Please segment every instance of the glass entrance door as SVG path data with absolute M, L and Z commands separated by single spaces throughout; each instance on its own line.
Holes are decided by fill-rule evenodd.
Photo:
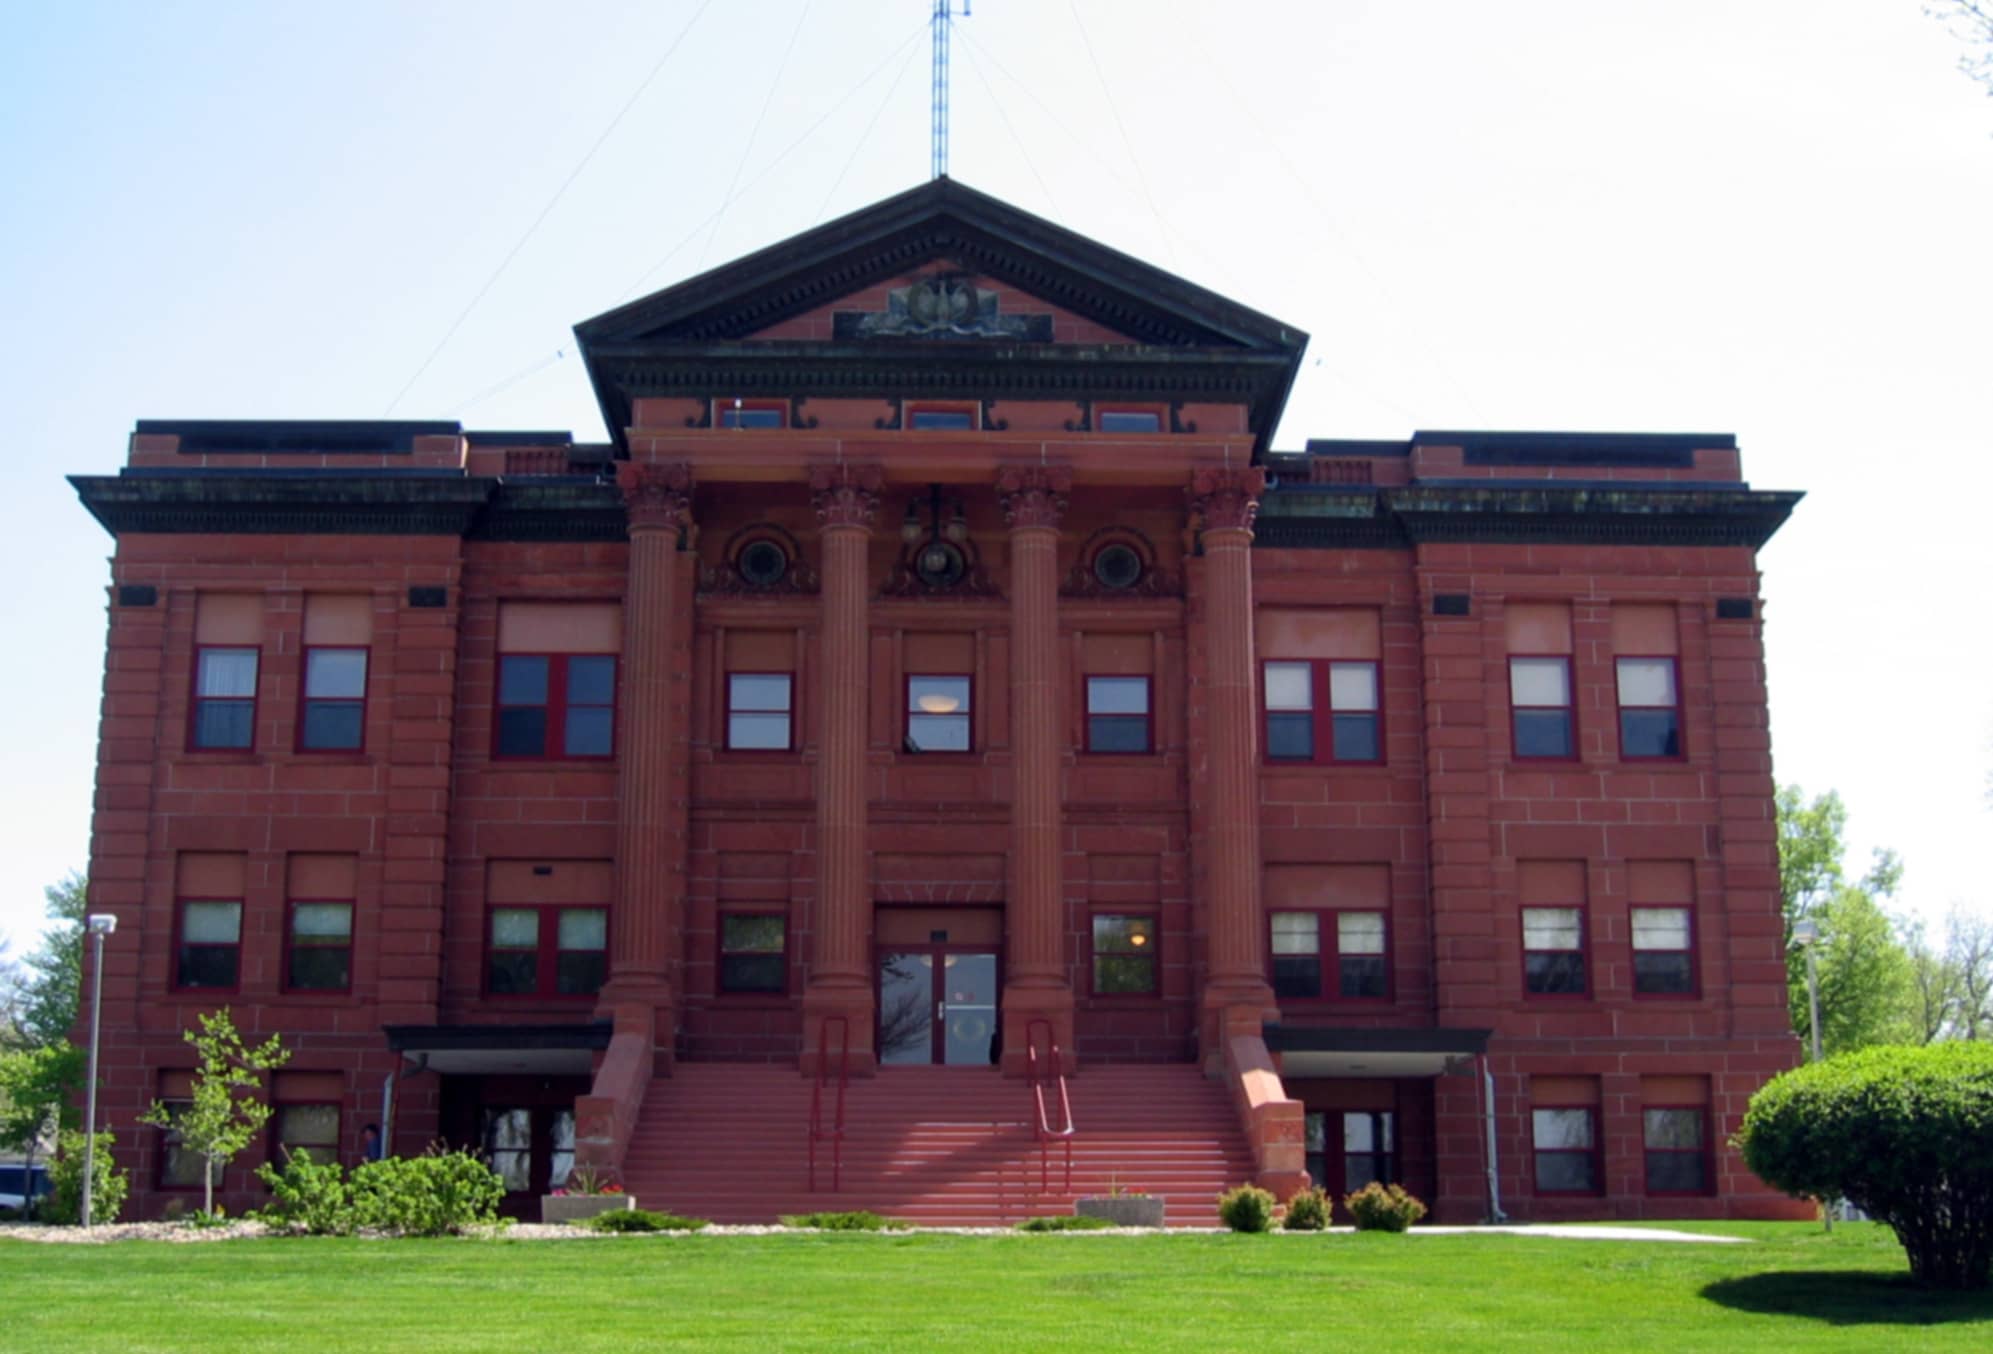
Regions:
M 989 1065 L 993 1060 L 998 1014 L 998 956 L 994 952 L 901 946 L 878 953 L 879 1059 L 883 1065 Z

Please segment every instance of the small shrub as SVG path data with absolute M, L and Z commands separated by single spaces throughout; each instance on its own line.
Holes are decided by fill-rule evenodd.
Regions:
M 505 1192 L 502 1178 L 480 1159 L 463 1151 L 432 1151 L 413 1158 L 389 1158 L 362 1164 L 352 1172 L 351 1185 L 356 1223 L 362 1227 L 408 1236 L 458 1235 L 476 1226 L 498 1224 L 497 1210 Z
M 256 1214 L 258 1219 L 273 1227 L 313 1235 L 347 1235 L 357 1226 L 351 1187 L 338 1161 L 315 1162 L 307 1149 L 289 1151 L 282 1169 L 266 1163 L 257 1168 L 256 1175 L 271 1191 L 273 1200 Z
M 831 1231 L 857 1231 L 910 1230 L 912 1224 L 899 1220 L 885 1218 L 868 1211 L 820 1212 L 797 1215 L 783 1215 L 779 1220 L 784 1227 L 807 1228 Z
M 1271 1193 L 1248 1183 L 1218 1196 L 1218 1214 L 1220 1219 L 1231 1231 L 1246 1233 L 1262 1233 L 1271 1229 L 1277 1201 Z
M 1327 1198 L 1322 1189 L 1310 1187 L 1297 1192 L 1288 1202 L 1282 1224 L 1286 1231 L 1322 1231 L 1327 1226 L 1329 1209 Z
M 1016 1230 L 1034 1233 L 1042 1233 L 1114 1229 L 1119 1225 L 1109 1219 L 1089 1216 L 1041 1216 L 1027 1219 L 1016 1225 Z
M 74 1130 L 59 1135 L 57 1156 L 50 1166 L 51 1191 L 39 1209 L 43 1220 L 68 1225 L 79 1225 L 84 1161 L 84 1134 Z M 128 1193 L 129 1180 L 113 1159 L 114 1135 L 110 1133 L 96 1134 L 92 1189 L 92 1224 L 115 1223 Z
M 228 1226 L 231 1220 L 227 1217 L 225 1209 L 218 1206 L 212 1210 L 198 1209 L 188 1214 L 184 1220 L 186 1226 L 194 1230 L 208 1230 Z
M 1362 1189 L 1345 1197 L 1344 1204 L 1351 1214 L 1358 1231 L 1402 1232 L 1427 1214 L 1426 1205 L 1395 1183 L 1388 1185 L 1373 1181 Z
M 688 1232 L 702 1230 L 710 1224 L 706 1219 L 683 1217 L 667 1213 L 640 1209 L 627 1209 L 602 1213 L 582 1224 L 593 1230 L 612 1233 Z
M 576 1165 L 570 1172 L 564 1184 L 550 1191 L 556 1196 L 569 1195 L 596 1196 L 620 1195 L 625 1192 L 611 1171 L 586 1165 Z

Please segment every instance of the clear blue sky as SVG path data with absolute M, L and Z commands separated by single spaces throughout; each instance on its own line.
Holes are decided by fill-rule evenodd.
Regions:
M 1993 906 L 1979 862 L 1993 745 L 1988 329 L 1993 309 L 1993 104 L 1953 69 L 1958 47 L 1914 0 L 1450 0 L 1233 4 L 1089 0 L 980 0 L 955 39 L 955 176 L 1305 328 L 1315 336 L 1279 444 L 1316 436 L 1402 437 L 1417 427 L 1735 430 L 1753 483 L 1811 494 L 1764 556 L 1778 775 L 1848 798 L 1857 845 L 1894 844 L 1907 859 L 1906 903 L 1933 915 L 1955 899 Z M 85 861 L 109 544 L 60 477 L 116 469 L 137 417 L 432 417 L 601 435 L 567 326 L 927 177 L 926 0 L 569 0 L 565 3 L 74 3 L 14 7 L 0 61 L 0 283 L 12 334 L 0 380 L 12 450 L 0 460 L 0 544 L 14 657 L 0 673 L 14 720 L 0 815 L 0 931 L 24 940 L 39 919 L 40 887 Z M 655 67 L 657 74 L 406 399 L 395 397 Z

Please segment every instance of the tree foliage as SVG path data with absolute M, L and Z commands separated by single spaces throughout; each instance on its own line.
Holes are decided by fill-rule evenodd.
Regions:
M 1984 87 L 1993 96 L 1993 0 L 1928 0 L 1926 12 L 1944 22 L 1968 50 L 1959 57 L 1959 69 Z
M 1993 1044 L 1952 1042 L 1920 1048 L 1874 1048 L 1834 1058 L 1778 1075 L 1752 1098 L 1737 1139 L 1746 1163 L 1761 1179 L 1794 1195 L 1847 1198 L 1896 1231 L 1918 1283 L 1947 1288 L 1983 1288 L 1993 1284 Z
M 44 1048 L 23 1049 L 0 1053 L 0 1148 L 20 1154 L 29 1176 L 44 1144 L 52 1143 L 59 1131 L 80 1127 L 81 1118 L 75 1102 L 84 1079 L 83 1053 L 62 1041 Z
M 67 1039 L 77 1020 L 84 941 L 83 921 L 87 907 L 87 879 L 74 871 L 61 882 L 44 888 L 46 914 L 51 923 L 39 947 L 21 960 L 12 981 L 8 1015 L 12 1031 L 0 1030 L 0 1037 L 17 1047 L 44 1048 Z
M 203 1157 L 204 1213 L 213 1214 L 213 1183 L 224 1167 L 265 1127 L 272 1109 L 259 1095 L 263 1073 L 286 1063 L 290 1056 L 275 1034 L 259 1046 L 246 1046 L 234 1025 L 228 1007 L 198 1017 L 199 1029 L 185 1031 L 185 1039 L 200 1055 L 189 1101 L 176 1103 L 155 1101 L 139 1121 L 176 1132 L 184 1149 Z

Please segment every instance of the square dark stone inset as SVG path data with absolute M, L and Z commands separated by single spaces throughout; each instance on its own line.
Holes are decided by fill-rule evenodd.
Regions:
M 1729 620 L 1751 620 L 1754 615 L 1753 599 L 1746 597 L 1725 597 L 1717 599 L 1716 614 L 1718 619 Z
M 150 585 L 120 585 L 117 590 L 117 599 L 119 607 L 150 607 L 156 605 L 158 598 L 157 587 Z
M 412 608 L 445 608 L 448 603 L 447 587 L 411 586 L 408 591 L 408 605 Z
M 1433 614 L 1437 616 L 1451 616 L 1456 617 L 1469 616 L 1471 609 L 1471 600 L 1468 594 L 1449 594 L 1435 594 L 1433 601 Z

